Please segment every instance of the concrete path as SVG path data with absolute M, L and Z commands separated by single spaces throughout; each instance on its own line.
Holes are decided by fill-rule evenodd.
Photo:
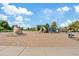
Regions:
M 0 56 L 79 56 L 79 47 L 24 47 L 10 46 L 0 46 Z

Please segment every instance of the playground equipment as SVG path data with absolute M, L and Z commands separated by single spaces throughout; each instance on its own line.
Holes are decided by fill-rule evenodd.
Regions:
M 14 25 L 13 30 L 14 35 L 18 34 L 22 34 L 22 32 L 21 28 L 16 25 Z
M 48 28 L 47 30 L 44 26 L 40 28 L 39 32 L 48 33 Z
M 48 33 L 48 32 L 53 33 L 58 33 L 59 31 L 59 29 L 47 28 L 43 26 L 41 27 L 40 28 L 39 32 Z

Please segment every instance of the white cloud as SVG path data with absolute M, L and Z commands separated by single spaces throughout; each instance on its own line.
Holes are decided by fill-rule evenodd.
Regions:
M 60 8 L 58 8 L 57 11 L 60 12 L 63 10 Z
M 69 11 L 70 9 L 70 8 L 66 6 L 61 9 L 64 11 Z
M 79 5 L 75 6 L 74 5 L 75 11 L 79 13 Z
M 10 5 L 6 3 L 6 5 L 4 2 L 3 7 L 0 8 L 7 14 L 11 16 L 14 16 L 15 18 L 14 22 L 10 22 L 12 21 L 8 20 L 9 25 L 13 26 L 11 25 L 17 25 L 24 28 L 31 27 L 30 25 L 24 24 L 24 20 L 27 21 L 31 21 L 31 19 L 30 18 L 26 18 L 22 16 L 19 15 L 26 15 L 30 16 L 33 15 L 33 12 L 26 9 L 27 8 L 18 7 L 18 8 L 14 5 Z M 8 16 L 2 15 L 0 15 L 0 18 L 6 19 L 7 17 Z
M 21 16 L 17 16 L 15 21 L 14 24 L 20 26 L 22 25 L 23 21 L 23 17 Z
M 7 21 L 10 26 L 14 25 L 13 24 L 13 21 L 12 23 L 9 19 L 8 21 L 8 16 L 3 14 L 0 14 L 0 20 L 4 20 Z
M 15 21 L 14 24 L 24 28 L 29 28 L 27 27 L 31 28 L 31 26 L 30 25 L 26 23 L 25 25 L 24 20 L 29 21 L 32 20 L 30 18 L 26 18 L 24 19 L 23 16 L 17 16 Z
M 59 8 L 56 10 L 51 9 L 47 8 L 43 10 L 43 15 L 41 17 L 47 20 L 57 19 L 61 19 L 64 18 L 64 12 L 66 12 L 70 10 L 70 8 L 66 6 L 65 6 L 61 8 Z
M 60 25 L 60 27 L 66 27 L 70 24 L 75 21 L 79 21 L 79 19 L 75 19 L 73 20 L 67 20 Z
M 61 24 L 60 27 L 66 27 L 73 22 L 70 21 L 72 20 L 67 20 Z
M 19 14 L 32 15 L 33 14 L 32 11 L 30 11 L 25 8 L 20 7 L 18 8 L 14 5 L 5 4 L 7 5 L 3 4 L 3 7 L 0 9 L 4 10 L 4 12 L 11 15 L 12 14 L 13 16 L 13 14 L 17 15 L 15 14 Z
M 0 20 L 6 20 L 6 22 L 8 17 L 6 15 L 2 14 L 0 14 Z
M 15 17 L 15 18 L 14 22 L 12 22 L 6 18 L 8 18 L 9 17 L 3 14 L 0 14 L 0 20 L 6 20 L 9 24 L 10 26 L 15 25 L 17 25 L 24 28 L 29 28 L 27 27 L 31 28 L 32 27 L 28 24 L 24 24 L 24 20 L 29 21 L 32 19 L 28 18 L 23 19 L 23 16 L 19 16 Z
M 70 8 L 66 6 L 65 7 L 59 8 L 56 10 L 59 12 L 66 12 L 70 10 Z

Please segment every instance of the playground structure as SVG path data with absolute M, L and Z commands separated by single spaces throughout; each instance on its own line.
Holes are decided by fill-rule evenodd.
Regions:
M 52 29 L 54 28 L 50 29 L 52 28 L 47 28 L 43 26 L 42 28 L 41 26 L 39 32 L 48 33 L 50 32 L 51 33 L 55 32 L 54 33 L 56 32 L 57 34 L 59 31 L 59 29 Z
M 48 33 L 48 28 L 47 30 L 44 26 L 40 28 L 39 32 Z
M 22 31 L 20 27 L 16 25 L 13 26 L 13 31 L 14 35 L 18 34 L 22 34 Z

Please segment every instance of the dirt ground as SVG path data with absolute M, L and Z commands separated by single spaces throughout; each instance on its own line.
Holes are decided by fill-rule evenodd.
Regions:
M 1 32 L 0 35 L 0 46 L 20 46 L 33 47 L 79 47 L 79 33 L 75 33 L 75 35 L 76 37 L 71 39 L 67 37 L 67 34 L 65 33 L 46 33 L 32 32 L 22 32 L 25 34 L 21 35 L 18 35 L 14 36 L 12 32 Z

